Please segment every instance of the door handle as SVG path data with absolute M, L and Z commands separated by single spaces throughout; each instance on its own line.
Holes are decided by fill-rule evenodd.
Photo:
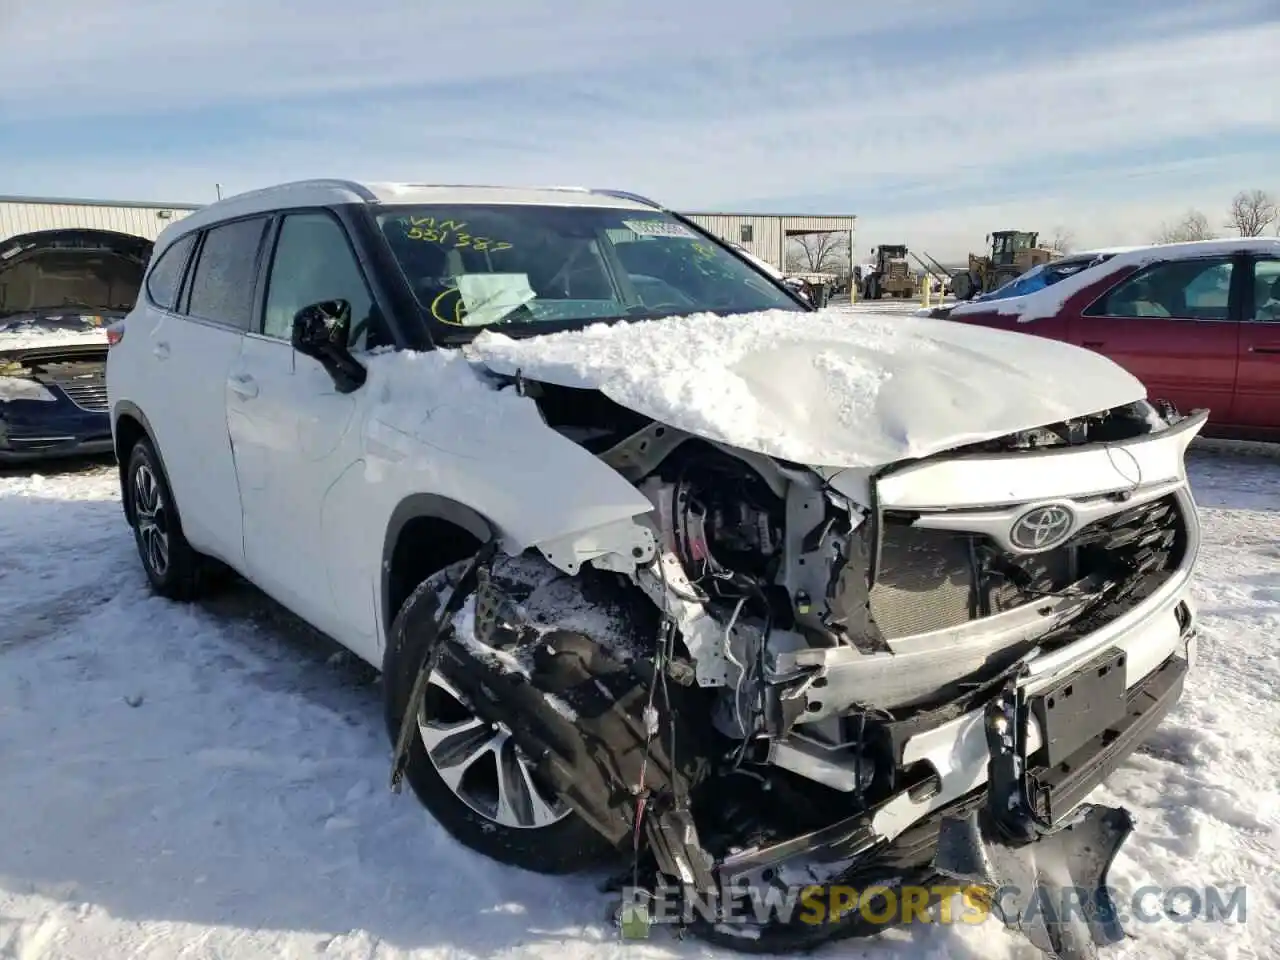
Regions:
M 1086 348 L 1097 349 L 1105 346 L 1105 341 L 1082 341 L 1082 346 Z
M 155 357 L 162 360 L 167 359 L 170 354 L 170 348 L 167 341 L 158 341 L 153 346 L 152 351 Z
M 1263 354 L 1280 354 L 1280 345 L 1256 345 L 1248 347 L 1248 352 Z
M 256 382 L 250 375 L 244 374 L 230 376 L 228 381 L 230 389 L 238 396 L 243 399 L 252 399 L 258 395 L 258 386 Z

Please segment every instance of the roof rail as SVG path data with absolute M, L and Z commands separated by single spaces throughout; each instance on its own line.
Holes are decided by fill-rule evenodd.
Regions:
M 333 178 L 317 178 L 285 182 L 226 196 L 220 202 L 248 199 L 304 189 L 327 189 L 350 192 L 365 202 L 376 202 L 376 196 L 363 184 L 348 180 Z
M 659 210 L 667 209 L 661 204 L 649 198 L 630 192 L 612 189 L 597 189 L 592 189 L 592 192 L 621 199 L 629 200 L 643 204 Z

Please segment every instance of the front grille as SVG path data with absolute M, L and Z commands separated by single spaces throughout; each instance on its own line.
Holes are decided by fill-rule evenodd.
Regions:
M 988 537 L 914 527 L 909 517 L 885 517 L 877 580 L 870 594 L 870 611 L 883 636 L 890 640 L 963 625 L 969 621 L 1007 611 L 1068 590 L 1071 584 L 1085 577 L 1097 577 L 1109 591 L 1109 608 L 1115 608 L 1117 598 L 1139 592 L 1144 596 L 1166 579 L 1178 565 L 1185 540 L 1185 525 L 1175 497 L 1171 495 L 1091 523 L 1058 548 L 1030 556 L 1008 554 Z
M 41 365 L 45 380 L 59 388 L 78 406 L 87 411 L 103 412 L 108 409 L 107 392 L 105 380 L 105 365 L 100 362 L 82 362 L 69 361 Z

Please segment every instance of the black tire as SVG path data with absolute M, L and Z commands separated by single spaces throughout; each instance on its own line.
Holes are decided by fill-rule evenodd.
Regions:
M 153 589 L 159 595 L 175 601 L 190 602 L 202 594 L 205 571 L 204 558 L 190 546 L 183 533 L 181 521 L 166 474 L 151 442 L 143 437 L 135 443 L 127 460 L 125 494 L 129 499 L 128 509 L 141 562 Z
M 456 841 L 468 848 L 498 862 L 540 874 L 559 875 L 587 870 L 617 855 L 602 837 L 574 812 L 547 826 L 509 827 L 481 814 L 456 794 L 440 775 L 428 754 L 422 737 L 415 732 L 409 742 L 404 775 L 420 802 Z M 436 641 L 435 623 L 442 597 L 466 565 L 457 564 L 421 583 L 400 608 L 393 622 L 384 659 L 383 679 L 386 728 L 393 744 L 398 738 L 419 666 Z M 416 716 L 407 721 L 417 724 Z

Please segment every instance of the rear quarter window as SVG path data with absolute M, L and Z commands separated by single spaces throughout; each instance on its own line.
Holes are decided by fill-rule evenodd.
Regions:
M 190 254 L 195 242 L 195 235 L 191 234 L 180 238 L 163 251 L 151 268 L 146 279 L 146 295 L 153 304 L 167 311 L 175 309 L 181 283 Z

